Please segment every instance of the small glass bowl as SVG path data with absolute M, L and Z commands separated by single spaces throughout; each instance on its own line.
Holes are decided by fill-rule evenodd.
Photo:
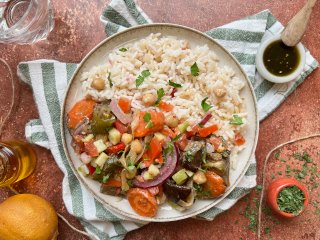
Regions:
M 266 48 L 273 42 L 281 39 L 280 35 L 276 35 L 262 42 L 258 50 L 256 57 L 256 67 L 260 75 L 265 79 L 271 82 L 278 83 L 283 83 L 291 81 L 298 77 L 301 73 L 302 72 L 305 65 L 306 54 L 303 45 L 300 43 L 296 46 L 299 52 L 300 56 L 300 61 L 298 66 L 296 70 L 288 75 L 284 76 L 277 76 L 269 72 L 265 66 L 263 60 L 263 55 L 265 51 Z

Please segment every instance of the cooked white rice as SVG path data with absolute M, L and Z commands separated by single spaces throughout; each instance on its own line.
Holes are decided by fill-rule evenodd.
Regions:
M 151 34 L 146 38 L 124 46 L 128 49 L 125 53 L 116 49 L 108 55 L 108 61 L 100 66 L 93 67 L 90 71 L 83 74 L 82 79 L 82 86 L 85 93 L 100 101 L 115 98 L 125 97 L 131 100 L 133 109 L 142 110 L 151 109 L 145 107 L 141 101 L 143 94 L 150 93 L 156 94 L 157 89 L 163 88 L 166 94 L 162 99 L 163 100 L 174 105 L 173 113 L 181 120 L 187 120 L 191 123 L 198 123 L 206 115 L 201 106 L 201 102 L 205 97 L 209 97 L 207 103 L 214 106 L 208 111 L 214 115 L 208 122 L 218 124 L 219 128 L 217 135 L 223 136 L 227 140 L 233 140 L 236 131 L 242 131 L 246 124 L 246 115 L 244 103 L 240 96 L 240 90 L 246 85 L 243 81 L 235 75 L 234 70 L 227 66 L 221 66 L 219 63 L 219 57 L 212 51 L 210 51 L 207 45 L 190 48 L 187 40 L 180 40 L 173 37 L 161 37 L 161 33 Z M 91 82 L 96 78 L 104 79 L 106 88 L 102 91 L 98 91 L 91 87 Z M 136 88 L 135 80 L 143 70 L 149 70 L 151 75 L 144 80 L 143 84 Z M 173 99 L 170 95 L 173 87 L 168 84 L 169 79 L 182 85 L 175 94 Z M 244 125 L 233 125 L 229 123 L 235 113 L 243 119 Z M 199 76 L 195 77 L 191 75 L 190 67 L 196 62 L 199 69 Z M 113 85 L 110 89 L 108 80 L 109 72 L 112 80 Z M 225 96 L 219 97 L 219 93 L 223 95 Z

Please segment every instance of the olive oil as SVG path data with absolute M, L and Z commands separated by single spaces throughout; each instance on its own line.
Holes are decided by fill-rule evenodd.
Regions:
M 272 74 L 278 76 L 286 76 L 290 74 L 296 70 L 300 62 L 300 58 L 301 58 L 298 50 L 297 47 L 289 47 L 284 44 L 280 39 L 269 44 L 266 48 L 263 55 L 263 62 L 267 70 Z
M 21 141 L 12 141 L 8 142 L 0 142 L 0 187 L 9 185 L 16 182 L 21 180 L 29 176 L 33 171 L 36 165 L 36 155 L 30 145 Z

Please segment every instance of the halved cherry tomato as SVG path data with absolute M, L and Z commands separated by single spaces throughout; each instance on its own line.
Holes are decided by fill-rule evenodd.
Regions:
M 78 101 L 69 112 L 67 115 L 68 119 L 67 118 L 68 126 L 70 129 L 75 128 L 83 119 L 87 117 L 87 118 L 91 119 L 93 115 L 94 107 L 96 103 L 94 100 L 88 99 L 85 99 Z
M 212 145 L 216 151 L 218 149 L 222 142 L 221 138 L 217 137 L 211 137 L 210 136 L 209 141 Z
M 128 132 L 128 127 L 118 120 L 117 119 L 114 123 L 114 127 L 122 134 Z
M 94 167 L 89 163 L 88 165 L 87 163 L 87 166 L 89 170 L 89 175 L 93 175 L 94 171 L 95 173 L 96 168 Z
M 215 173 L 211 171 L 207 171 L 205 174 L 207 180 L 203 185 L 203 187 L 205 190 L 210 192 L 211 196 L 215 198 L 221 195 L 225 192 L 226 186 L 224 181 L 222 177 Z
M 203 137 L 204 138 L 210 135 L 218 130 L 218 126 L 215 124 L 214 124 L 210 126 L 205 128 L 199 128 L 198 132 L 199 132 L 200 137 Z
M 127 194 L 128 200 L 130 204 L 134 211 L 136 211 L 139 215 L 147 217 L 153 217 L 156 215 L 158 207 L 157 204 L 156 199 L 147 189 L 135 188 L 131 188 L 128 192 Z
M 119 107 L 121 108 L 124 113 L 129 113 L 131 110 L 131 101 L 125 98 L 123 98 L 121 97 L 118 102 Z
M 245 140 L 243 136 L 240 132 L 237 132 L 235 135 L 235 144 L 238 145 L 243 145 L 245 142 Z
M 165 101 L 160 101 L 159 106 L 159 107 L 162 111 L 169 112 L 173 110 L 174 107 L 175 106 L 169 103 L 163 102 Z
M 113 154 L 125 149 L 125 147 L 126 147 L 124 143 L 120 143 L 118 144 L 107 148 L 106 152 L 109 154 Z
M 93 157 L 97 157 L 99 154 L 99 153 L 96 147 L 93 143 L 94 143 L 94 140 L 92 139 L 89 141 L 84 143 L 85 151 L 89 156 Z

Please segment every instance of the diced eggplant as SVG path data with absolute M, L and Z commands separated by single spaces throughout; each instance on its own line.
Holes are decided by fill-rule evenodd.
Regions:
M 183 155 L 182 159 L 183 165 L 185 168 L 194 172 L 201 168 L 202 163 L 205 161 L 206 157 L 206 146 L 205 142 L 201 142 L 196 141 L 192 142 L 188 145 L 187 150 Z
M 119 187 L 110 186 L 106 184 L 101 184 L 100 191 L 102 193 L 109 195 L 116 196 L 120 194 L 121 190 L 121 188 Z
M 166 181 L 164 185 L 164 192 L 168 198 L 172 199 L 176 201 L 180 199 L 184 200 L 185 199 L 190 195 L 192 189 L 190 188 L 192 187 L 184 186 L 180 186 L 176 184 L 175 183 L 173 180 L 170 179 Z

